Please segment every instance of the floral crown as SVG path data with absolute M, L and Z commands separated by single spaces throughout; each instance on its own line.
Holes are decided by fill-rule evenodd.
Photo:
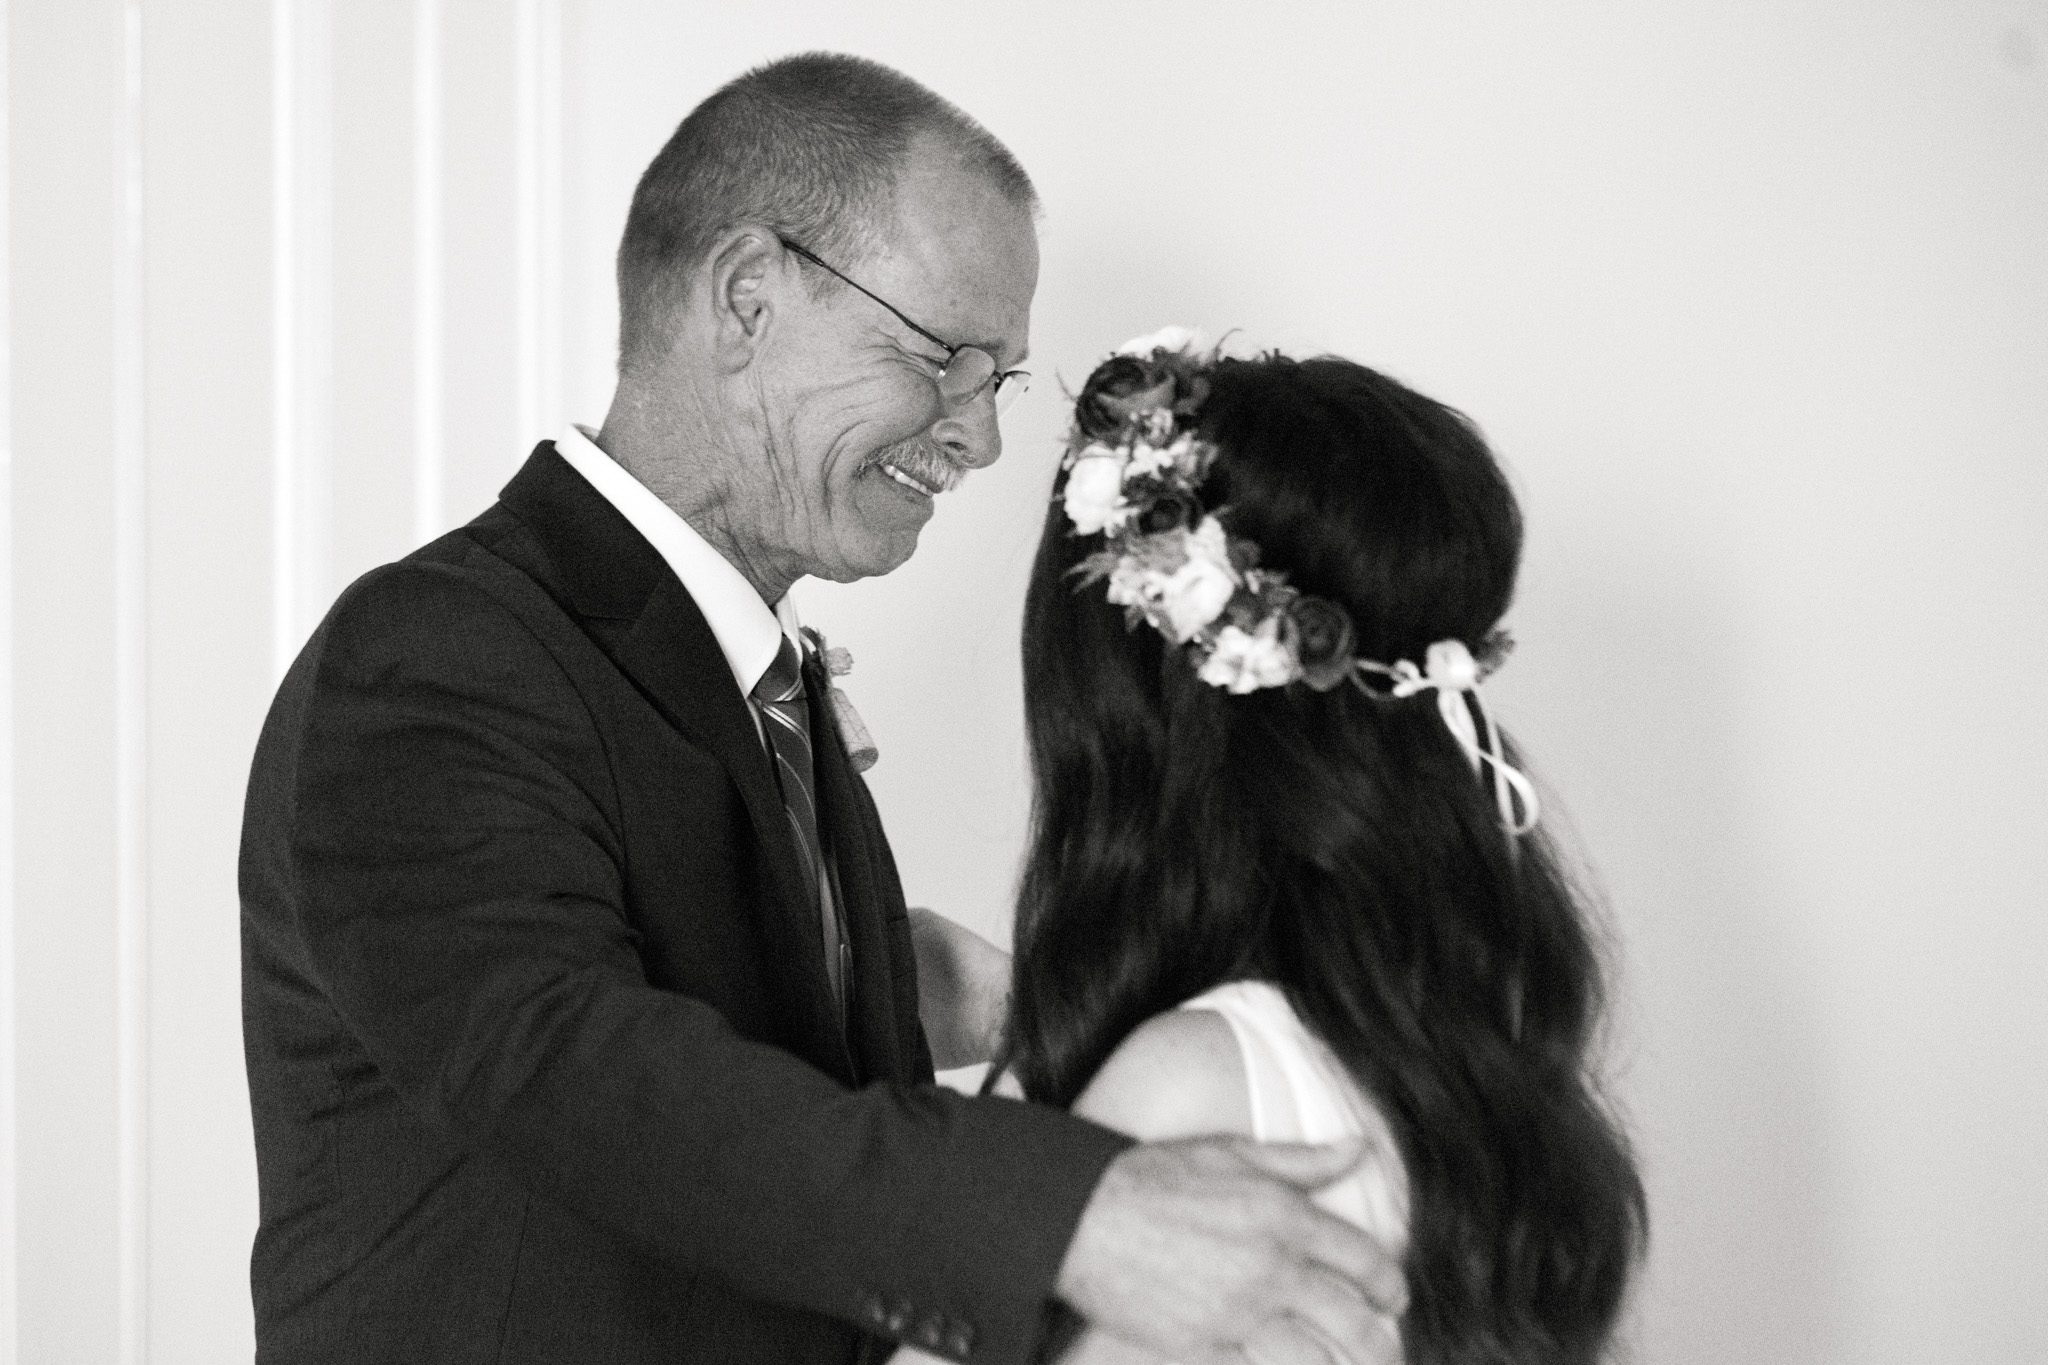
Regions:
M 1503 822 L 1515 834 L 1533 828 L 1538 810 L 1533 786 L 1503 757 L 1497 728 L 1478 700 L 1477 685 L 1500 664 L 1513 642 L 1499 630 L 1481 640 L 1477 656 L 1461 640 L 1441 640 L 1428 648 L 1425 667 L 1404 659 L 1391 664 L 1354 657 L 1354 624 L 1341 604 L 1294 589 L 1284 571 L 1263 567 L 1257 544 L 1227 531 L 1217 513 L 1204 507 L 1199 492 L 1219 452 L 1196 432 L 1220 350 L 1189 328 L 1169 327 L 1124 344 L 1092 374 L 1078 397 L 1065 458 L 1064 511 L 1077 535 L 1104 535 L 1107 545 L 1075 566 L 1082 586 L 1106 580 L 1108 601 L 1124 608 L 1128 624 L 1148 623 L 1188 655 L 1202 681 L 1238 694 L 1300 682 L 1324 692 L 1350 681 L 1369 693 L 1402 698 L 1435 689 L 1444 721 L 1476 770 L 1491 763 Z M 1518 820 L 1509 791 L 1522 803 Z

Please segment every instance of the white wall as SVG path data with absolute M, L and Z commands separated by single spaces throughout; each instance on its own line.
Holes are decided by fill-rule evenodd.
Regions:
M 844 47 L 894 63 L 959 101 L 1010 143 L 1037 178 L 1047 209 L 1031 395 L 1009 421 L 1009 454 L 940 511 L 913 563 L 883 583 L 804 590 L 810 609 L 861 660 L 851 686 L 885 753 L 873 777 L 914 897 L 999 931 L 1023 825 L 1016 619 L 1061 415 L 1057 374 L 1076 384 L 1107 346 L 1171 320 L 1242 330 L 1252 343 L 1352 354 L 1471 411 L 1517 473 L 1532 524 L 1514 664 L 1498 681 L 1499 702 L 1556 788 L 1610 899 L 1623 962 L 1617 1048 L 1654 1199 L 1654 1248 L 1636 1329 L 1641 1359 L 1661 1363 L 2048 1359 L 2039 1303 L 2048 1284 L 2048 881 L 2043 676 L 2048 645 L 2048 7 L 1990 2 L 1623 5 L 1574 3 L 979 7 L 784 5 L 685 12 L 654 2 L 583 9 L 571 53 L 570 395 L 577 412 L 599 414 L 606 389 L 609 251 L 636 173 L 695 95 L 754 61 L 802 46 Z
M 1031 167 L 1048 207 L 1031 394 L 1008 421 L 1010 453 L 941 509 L 912 565 L 879 583 L 802 590 L 808 611 L 860 659 L 850 685 L 885 754 L 873 777 L 913 896 L 1000 935 L 1025 814 L 1015 645 L 1018 605 L 1069 384 L 1115 341 L 1172 320 L 1370 361 L 1473 413 L 1516 471 L 1532 526 L 1513 665 L 1495 687 L 1605 888 L 1622 968 L 1614 1052 L 1652 1189 L 1653 1252 L 1631 1335 L 1655 1365 L 2048 1360 L 2048 1066 L 2048 721 L 2048 38 L 2041 0 L 1729 0 L 1713 5 L 1434 3 L 681 6 L 638 0 L 7 0 L 12 873 L 0 880 L 0 1008 L 12 990 L 13 1047 L 0 1035 L 0 1233 L 0 1361 L 219 1360 L 248 1354 L 244 1253 L 255 1209 L 236 1019 L 232 866 L 240 781 L 279 653 L 346 578 L 479 508 L 558 413 L 601 418 L 611 358 L 610 252 L 637 172 L 692 102 L 752 61 L 809 46 L 851 49 L 897 64 L 981 116 Z M 124 14 L 137 19 L 139 84 L 124 86 Z
M 0 1121 L 0 1362 L 217 1362 L 251 1355 L 247 1259 L 257 1200 L 240 1035 L 235 851 L 247 762 L 277 674 L 344 582 L 480 510 L 555 416 L 559 239 L 549 182 L 560 125 L 558 9 L 543 0 L 13 0 L 6 5 L 9 471 L 11 797 L 0 933 Z

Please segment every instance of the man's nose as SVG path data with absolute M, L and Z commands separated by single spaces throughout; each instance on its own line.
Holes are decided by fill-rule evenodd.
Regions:
M 991 388 L 986 388 L 970 401 L 952 406 L 942 414 L 932 429 L 932 435 L 955 464 L 967 469 L 979 469 L 993 464 L 1001 454 L 1002 442 Z

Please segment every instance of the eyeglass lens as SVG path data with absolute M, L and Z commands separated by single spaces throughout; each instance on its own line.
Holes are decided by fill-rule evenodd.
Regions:
M 951 403 L 972 400 L 992 379 L 996 379 L 994 399 L 997 412 L 1002 414 L 1028 387 L 1028 375 L 1019 371 L 1008 372 L 998 378 L 995 360 L 977 347 L 962 347 L 955 353 L 940 379 L 940 391 Z
M 995 390 L 994 401 L 996 410 L 999 415 L 1008 410 L 1028 389 L 1030 377 L 1028 373 L 1021 371 L 1013 371 L 1003 376 L 998 382 Z

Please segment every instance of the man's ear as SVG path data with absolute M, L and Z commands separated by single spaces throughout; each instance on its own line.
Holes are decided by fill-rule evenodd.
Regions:
M 713 334 L 719 359 L 730 369 L 744 368 L 767 338 L 789 285 L 794 283 L 796 263 L 772 230 L 757 224 L 741 224 L 722 235 L 708 256 L 706 278 Z

